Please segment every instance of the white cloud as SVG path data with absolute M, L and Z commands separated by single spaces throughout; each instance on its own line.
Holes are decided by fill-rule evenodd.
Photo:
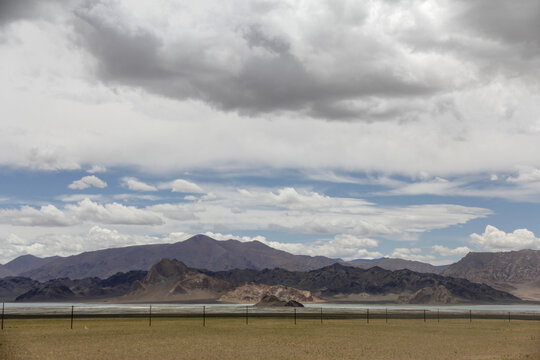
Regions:
M 97 177 L 93 175 L 90 176 L 87 176 L 83 177 L 79 180 L 77 180 L 72 183 L 68 186 L 71 189 L 86 189 L 90 187 L 105 188 L 108 184 Z
M 516 229 L 511 233 L 507 233 L 494 227 L 495 226 L 487 225 L 483 234 L 478 234 L 474 233 L 470 235 L 471 243 L 481 249 L 491 251 L 502 251 L 526 249 L 540 249 L 540 238 L 535 237 L 534 233 L 526 229 Z
M 432 245 L 432 250 L 442 256 L 462 256 L 467 254 L 472 251 L 471 249 L 465 246 L 459 247 L 457 247 L 453 249 L 440 245 L 434 245 L 433 247 Z
M 431 255 L 424 255 L 422 249 L 418 248 L 395 248 L 391 255 L 394 258 L 398 258 L 415 261 L 426 262 L 431 263 L 436 258 Z
M 122 180 L 123 185 L 128 187 L 130 190 L 139 191 L 157 191 L 158 189 L 154 186 L 147 184 L 132 177 L 124 177 Z
M 182 179 L 173 180 L 175 181 L 160 184 L 159 187 L 161 189 L 171 189 L 172 192 L 189 193 L 204 193 L 204 190 L 198 185 L 192 182 Z
M 160 225 L 164 223 L 161 217 L 151 211 L 141 209 L 131 206 L 125 206 L 116 202 L 102 205 L 85 198 L 76 205 L 70 204 L 66 205 L 65 210 L 83 222 L 93 222 L 103 224 L 117 224 L 140 225 Z
M 107 171 L 108 170 L 104 167 L 99 165 L 93 165 L 89 170 L 88 168 L 87 173 L 103 173 Z
M 512 183 L 521 183 L 523 184 L 536 183 L 540 182 L 540 169 L 533 168 L 527 167 L 521 167 L 518 172 L 518 176 L 514 177 L 508 177 L 505 181 Z
M 23 206 L 19 209 L 0 209 L 0 222 L 2 223 L 20 226 L 43 226 L 47 227 L 52 226 L 69 226 L 74 224 L 77 222 L 75 218 L 67 215 L 53 205 L 48 205 L 42 206 L 38 209 L 28 206 Z

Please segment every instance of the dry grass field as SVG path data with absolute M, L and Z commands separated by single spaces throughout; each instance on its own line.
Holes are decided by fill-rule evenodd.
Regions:
M 140 360 L 160 359 L 367 359 L 540 359 L 540 321 L 473 320 L 472 324 L 463 319 L 432 320 L 425 323 L 421 320 L 392 320 L 387 325 L 383 319 L 372 320 L 369 325 L 361 320 L 326 320 L 323 325 L 316 320 L 301 319 L 295 327 L 291 319 L 279 318 L 253 318 L 247 326 L 242 318 L 208 318 L 206 327 L 202 327 L 201 319 L 190 318 L 154 318 L 150 328 L 144 319 L 90 319 L 76 319 L 73 331 L 69 329 L 69 319 L 10 319 L 0 337 L 0 359 L 12 360 L 21 359 L 123 359 Z

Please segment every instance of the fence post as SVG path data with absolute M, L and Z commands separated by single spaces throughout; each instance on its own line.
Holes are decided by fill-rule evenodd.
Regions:
M 366 316 L 367 324 L 369 324 L 369 309 L 370 308 L 366 309 Z
M 245 313 L 245 317 L 246 325 L 248 325 L 248 306 L 246 306 Z
M 4 330 L 4 315 L 5 303 L 3 302 L 2 306 L 2 310 L 1 325 L 1 330 Z
M 320 323 L 323 324 L 323 310 L 321 306 L 320 311 Z
M 74 313 L 74 307 L 72 304 L 71 309 L 71 316 L 70 329 L 73 329 Z
M 508 321 L 510 324 L 510 312 L 508 312 Z
M 388 310 L 386 307 L 385 312 L 385 323 L 388 323 Z
M 205 314 L 205 306 L 203 306 L 203 327 L 205 327 L 206 320 L 205 317 L 206 317 Z
M 152 321 L 152 306 L 150 303 L 149 310 L 149 327 L 151 327 Z
M 440 320 L 440 312 L 439 314 L 440 310 L 441 309 L 437 309 L 437 321 L 439 324 Z
M 296 308 L 294 308 L 294 325 L 296 325 Z
M 426 311 L 424 308 L 423 313 L 423 318 L 425 324 L 426 321 Z
M 469 318 L 471 324 L 472 322 L 472 310 L 470 310 L 469 313 Z

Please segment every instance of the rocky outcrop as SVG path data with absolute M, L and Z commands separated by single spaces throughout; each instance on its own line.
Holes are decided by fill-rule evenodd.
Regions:
M 509 292 L 524 299 L 540 301 L 540 250 L 522 250 L 515 251 L 492 253 L 471 252 L 458 262 L 448 267 L 442 274 L 448 276 L 463 278 L 476 283 L 482 283 L 487 284 L 497 289 Z
M 488 285 L 474 283 L 464 279 L 459 279 L 428 273 L 418 273 L 408 270 L 389 271 L 376 267 L 368 269 L 363 269 L 335 264 L 324 268 L 307 272 L 293 272 L 281 269 L 266 269 L 261 271 L 249 270 L 237 270 L 221 272 L 205 272 L 210 276 L 222 279 L 240 285 L 249 282 L 258 284 L 283 285 L 316 293 L 323 297 L 335 300 L 344 294 L 363 294 L 378 295 L 395 294 L 399 295 L 405 293 L 410 294 L 427 287 L 437 287 L 442 284 L 455 297 L 461 302 L 480 302 L 484 303 L 505 302 L 519 302 L 520 299 L 508 293 L 494 289 Z
M 280 285 L 270 285 L 249 283 L 238 287 L 233 290 L 228 292 L 219 298 L 219 301 L 233 303 L 257 303 L 264 297 L 268 295 L 274 296 L 282 300 L 288 301 L 293 300 L 302 303 L 310 303 L 321 302 L 325 301 L 321 298 L 312 294 L 309 290 L 301 290 L 291 287 Z
M 124 298 L 125 300 L 138 301 L 148 300 L 157 301 L 161 301 L 205 299 L 216 298 L 224 293 L 233 289 L 234 285 L 227 281 L 214 278 L 199 271 L 188 267 L 183 263 L 175 259 L 163 259 L 151 267 L 144 279 L 134 282 L 129 293 Z
M 273 295 L 267 294 L 269 295 L 264 295 L 260 300 L 255 306 L 260 307 L 304 307 L 303 304 L 299 303 L 298 301 L 292 300 L 284 300 L 277 297 Z
M 403 295 L 399 296 L 397 302 L 404 304 L 423 304 L 444 305 L 457 303 L 458 299 L 451 294 L 446 287 L 441 285 L 436 287 L 426 287 L 419 290 L 411 295 Z

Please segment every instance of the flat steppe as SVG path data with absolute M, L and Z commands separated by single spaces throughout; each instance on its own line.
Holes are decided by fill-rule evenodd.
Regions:
M 421 319 L 395 319 L 385 323 L 385 319 L 374 319 L 368 324 L 359 319 L 342 319 L 324 320 L 323 324 L 314 319 L 299 319 L 295 326 L 291 318 L 251 318 L 248 326 L 243 318 L 208 318 L 204 328 L 199 318 L 164 318 L 154 318 L 150 328 L 147 320 L 140 318 L 77 318 L 72 331 L 68 319 L 9 319 L 0 335 L 0 359 L 130 359 L 159 360 L 178 359 L 418 359 L 540 359 L 540 320 L 513 320 L 509 323 L 502 319 L 475 319 L 470 324 L 468 319 L 441 319 L 440 323 L 430 318 L 425 324 Z

